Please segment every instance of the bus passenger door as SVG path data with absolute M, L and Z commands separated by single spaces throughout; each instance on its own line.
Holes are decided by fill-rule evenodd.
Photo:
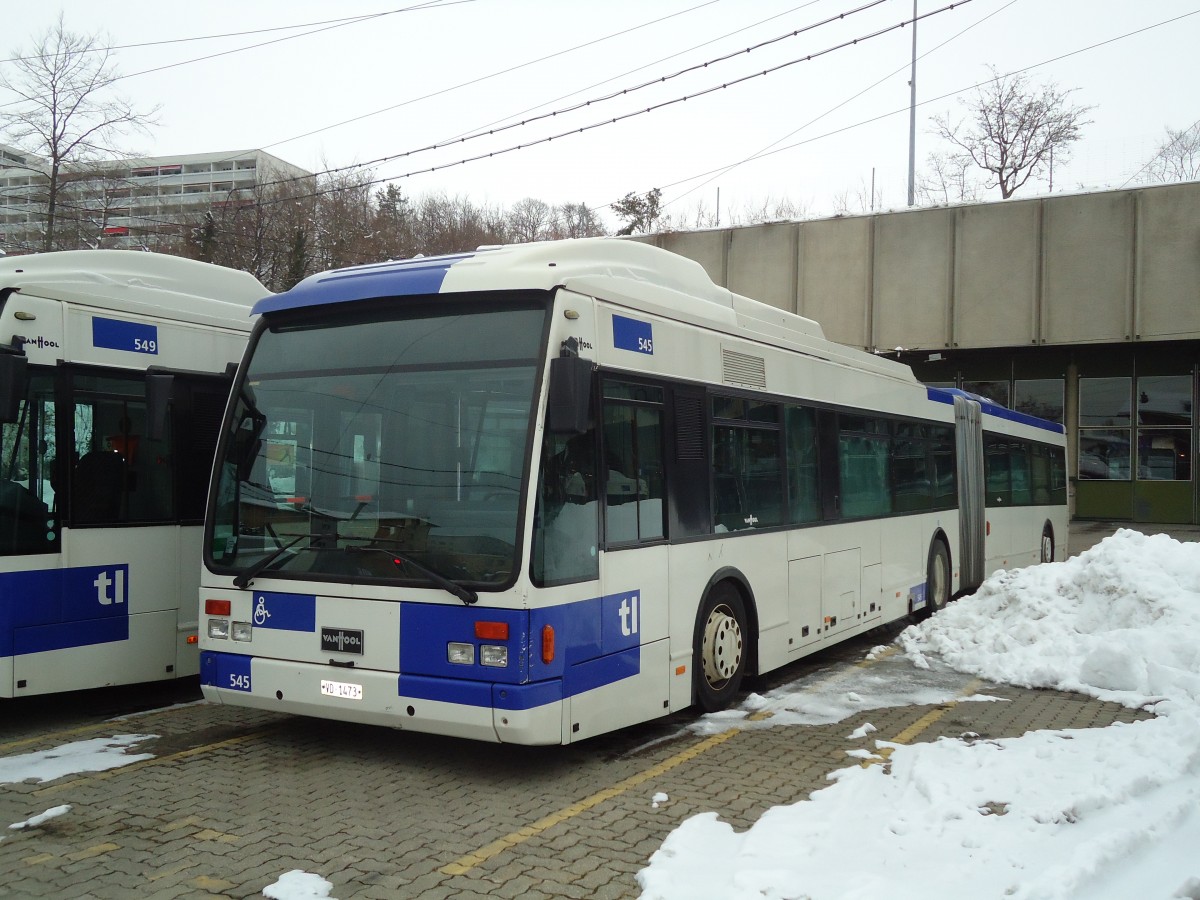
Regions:
M 600 559 L 602 657 L 586 665 L 595 671 L 586 683 L 599 685 L 584 692 L 572 692 L 572 740 L 664 715 L 669 710 L 668 551 L 666 540 L 665 475 L 663 460 L 663 416 L 661 387 L 606 382 L 603 392 L 601 450 L 598 478 L 602 498 L 604 551 Z
M 62 569 L 56 580 L 59 590 L 54 609 L 14 635 L 25 651 L 16 656 L 14 671 L 15 682 L 30 694 L 174 678 L 177 664 L 180 552 L 170 440 L 147 435 L 144 386 L 140 376 L 79 370 L 69 375 L 69 400 L 57 422 L 57 470 L 62 476 L 54 496 L 58 514 L 66 522 L 62 532 Z M 70 650 L 71 665 L 63 665 L 59 650 Z M 199 570 L 199 558 L 189 564 Z M 185 599 L 191 609 L 193 595 Z

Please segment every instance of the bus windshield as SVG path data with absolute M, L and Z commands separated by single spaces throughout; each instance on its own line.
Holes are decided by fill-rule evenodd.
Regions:
M 333 309 L 267 323 L 250 356 L 220 457 L 207 547 L 210 565 L 248 579 L 261 572 L 273 577 L 399 581 L 424 586 L 445 581 L 497 588 L 510 583 L 518 565 L 520 496 L 527 463 L 536 376 L 541 364 L 546 306 L 541 298 L 527 298 L 502 305 L 441 299 L 437 304 L 388 303 L 386 312 L 356 315 Z

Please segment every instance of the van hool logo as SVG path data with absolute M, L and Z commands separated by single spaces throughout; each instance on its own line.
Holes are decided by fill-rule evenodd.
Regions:
M 321 651 L 326 652 L 336 652 L 357 654 L 361 655 L 364 651 L 363 630 L 355 630 L 321 627 Z
M 57 341 L 49 340 L 40 335 L 35 337 L 29 337 L 17 336 L 16 339 L 20 341 L 22 345 L 37 347 L 38 349 L 55 348 L 60 348 L 61 344 Z

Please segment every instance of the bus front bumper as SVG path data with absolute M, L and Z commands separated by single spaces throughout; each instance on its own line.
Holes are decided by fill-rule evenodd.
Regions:
M 560 679 L 531 685 L 492 684 L 337 667 L 327 665 L 256 658 L 206 650 L 201 658 L 201 681 L 204 697 L 211 702 L 476 740 L 534 745 L 564 743 L 562 686 Z

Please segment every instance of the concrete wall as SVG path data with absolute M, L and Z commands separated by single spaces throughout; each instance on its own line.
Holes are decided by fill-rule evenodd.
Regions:
M 647 236 L 642 239 L 701 262 L 714 280 L 736 292 L 818 320 L 830 339 L 871 350 L 1010 347 L 1136 341 L 1200 339 L 1200 182 L 1143 188 L 708 231 Z

